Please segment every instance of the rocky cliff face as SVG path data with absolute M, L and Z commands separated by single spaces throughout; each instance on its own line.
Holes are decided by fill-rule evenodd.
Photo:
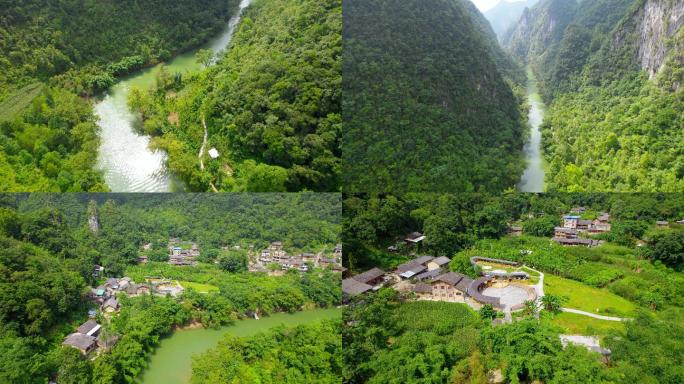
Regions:
M 647 0 L 636 15 L 636 34 L 638 39 L 637 46 L 638 48 L 637 57 L 640 67 L 647 72 L 652 80 L 663 65 L 670 51 L 678 47 L 672 44 L 672 41 L 679 31 L 684 21 L 684 1 L 666 0 Z
M 543 0 L 535 6 L 524 11 L 519 21 L 504 39 L 503 44 L 516 58 L 524 62 L 528 62 L 534 58 L 543 58 L 549 49 L 560 41 L 567 26 L 571 20 L 577 7 L 576 0 Z

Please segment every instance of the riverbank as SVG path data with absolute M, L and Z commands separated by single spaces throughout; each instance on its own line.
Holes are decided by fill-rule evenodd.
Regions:
M 154 384 L 158 383 L 173 384 L 186 384 L 190 382 L 192 370 L 192 355 L 206 351 L 214 346 L 227 334 L 242 337 L 253 335 L 281 325 L 292 326 L 320 321 L 326 319 L 341 318 L 342 310 L 338 308 L 330 308 L 326 309 L 317 309 L 293 313 L 276 313 L 258 320 L 252 319 L 236 320 L 234 324 L 216 329 L 197 328 L 176 330 L 168 337 L 161 340 L 155 351 L 150 357 L 148 367 L 135 381 L 142 384 Z

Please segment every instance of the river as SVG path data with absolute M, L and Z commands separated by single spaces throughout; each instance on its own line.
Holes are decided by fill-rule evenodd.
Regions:
M 527 68 L 528 77 L 527 92 L 530 108 L 528 118 L 531 129 L 529 140 L 525 145 L 524 150 L 526 157 L 527 167 L 518 186 L 519 191 L 540 193 L 544 191 L 545 186 L 544 182 L 545 178 L 544 161 L 541 152 L 541 134 L 540 127 L 543 121 L 545 106 L 538 91 L 538 87 L 536 79 L 531 69 Z
M 105 180 L 112 192 L 181 192 L 186 190 L 184 183 L 166 169 L 166 152 L 149 148 L 150 137 L 136 132 L 142 123 L 141 119 L 128 108 L 127 101 L 128 93 L 132 87 L 147 89 L 154 85 L 157 74 L 162 64 L 142 70 L 123 78 L 102 95 L 98 99 L 94 107 L 100 129 L 100 138 L 101 144 L 99 149 L 97 169 L 103 171 Z M 243 10 L 250 5 L 251 0 L 242 0 L 236 13 L 230 20 L 222 33 L 208 41 L 202 48 L 212 48 L 216 54 L 226 49 L 240 20 Z M 183 53 L 164 65 L 173 73 L 186 73 L 202 69 L 195 56 L 197 49 Z
M 227 334 L 244 337 L 253 335 L 282 324 L 289 326 L 315 322 L 325 319 L 340 318 L 342 310 L 337 308 L 317 309 L 299 312 L 291 314 L 285 313 L 279 313 L 264 317 L 259 320 L 249 319 L 236 321 L 233 325 L 215 329 L 207 329 L 201 328 L 175 331 L 170 337 L 163 339 L 149 361 L 149 365 L 137 382 L 144 384 L 186 384 L 190 382 L 192 365 L 192 356 L 205 351 L 215 346 L 222 337 Z

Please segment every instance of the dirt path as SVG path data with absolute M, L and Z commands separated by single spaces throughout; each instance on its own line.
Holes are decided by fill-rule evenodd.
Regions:
M 201 120 L 204 130 L 203 142 L 200 149 L 198 156 L 200 163 L 200 169 L 204 171 L 204 166 L 203 159 L 205 151 L 208 138 L 208 131 L 205 120 L 204 116 L 203 115 Z
M 598 315 L 588 312 L 575 309 L 567 308 L 561 308 L 562 311 L 565 312 L 577 314 L 586 316 L 601 320 L 614 321 L 624 321 L 631 320 L 630 318 L 626 318 L 614 317 Z

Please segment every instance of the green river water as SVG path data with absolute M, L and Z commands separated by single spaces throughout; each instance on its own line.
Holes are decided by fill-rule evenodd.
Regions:
M 207 329 L 201 328 L 176 331 L 170 336 L 161 341 L 155 353 L 151 356 L 148 368 L 142 374 L 138 382 L 144 384 L 186 384 L 190 382 L 191 374 L 192 356 L 205 351 L 215 346 L 224 335 L 229 334 L 237 336 L 250 336 L 280 325 L 293 326 L 301 324 L 316 322 L 325 319 L 340 318 L 343 310 L 336 308 L 329 309 L 318 309 L 299 312 L 293 314 L 279 313 L 258 320 L 248 319 L 236 321 L 233 325 L 215 329 Z

